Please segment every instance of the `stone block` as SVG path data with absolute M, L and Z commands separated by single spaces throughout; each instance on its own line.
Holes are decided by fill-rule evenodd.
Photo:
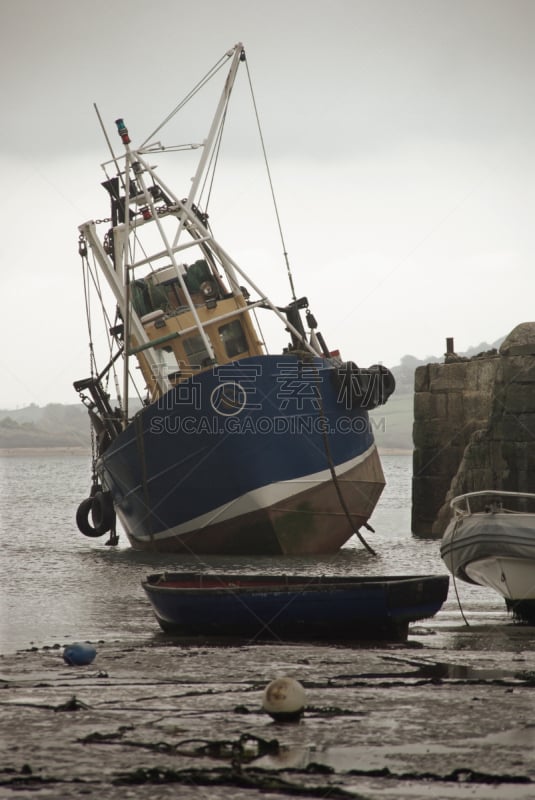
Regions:
M 414 374 L 414 390 L 416 394 L 420 392 L 425 392 L 429 391 L 429 365 L 422 365 L 424 366 L 417 367 Z
M 448 512 L 446 500 L 450 492 L 457 494 L 499 487 L 513 491 L 535 491 L 535 360 L 532 354 L 523 354 L 526 349 L 516 332 L 507 355 L 486 355 L 479 359 L 428 365 L 415 382 L 415 386 L 427 389 L 415 395 L 413 474 L 413 534 L 429 535 L 447 520 Z M 535 343 L 535 322 L 528 334 Z M 535 354 L 530 341 L 529 348 Z
M 498 414 L 493 412 L 488 426 L 492 436 L 493 440 L 504 442 L 504 423 L 503 414 Z
M 490 466 L 467 470 L 464 474 L 464 480 L 465 492 L 472 492 L 485 490 L 494 485 L 493 476 L 493 472 Z
M 447 397 L 446 393 L 440 393 L 422 392 L 414 395 L 414 420 L 418 421 L 434 420 L 447 417 Z
M 526 465 L 526 469 L 534 475 L 535 475 L 535 442 L 531 442 L 526 444 L 525 451 Z
M 518 356 L 501 358 L 502 374 L 502 379 L 505 384 L 518 381 L 535 383 L 535 359 L 532 357 Z
M 502 420 L 502 433 L 504 441 L 521 442 L 535 442 L 535 414 L 504 414 Z
M 500 348 L 500 353 L 505 355 L 519 353 L 535 353 L 535 322 L 524 322 L 517 325 L 508 335 L 503 342 Z
M 440 393 L 431 393 L 431 416 L 433 419 L 446 418 L 448 415 L 448 395 L 442 392 Z
M 501 359 L 495 355 L 495 357 L 476 359 L 470 362 L 470 367 L 473 372 L 470 377 L 470 384 L 472 389 L 478 391 L 483 391 L 486 393 L 491 393 L 494 385 L 498 379 L 499 374 L 501 370 Z
M 427 391 L 422 391 L 418 393 L 415 393 L 414 397 L 413 416 L 415 422 L 420 420 L 424 421 L 430 418 L 430 412 L 431 394 Z
M 430 424 L 425 421 L 421 420 L 415 422 L 413 429 L 413 441 L 415 448 L 443 448 L 455 443 L 458 436 L 458 429 L 447 421 L 441 420 L 435 420 Z
M 465 384 L 467 365 L 471 362 L 452 362 L 454 363 L 431 365 L 436 369 L 430 370 L 429 381 L 429 389 L 433 392 L 444 392 L 463 391 Z
M 449 483 L 456 473 L 462 458 L 463 448 L 457 447 L 451 447 L 442 449 L 430 448 L 421 448 L 413 451 L 413 478 L 416 479 L 420 477 L 430 477 L 441 478 Z
M 473 419 L 467 420 L 465 419 L 462 425 L 457 430 L 454 442 L 458 445 L 465 447 L 469 444 L 471 437 L 478 431 L 485 430 L 486 426 L 482 429 L 481 426 L 481 421 Z
M 463 469 L 471 471 L 479 469 L 485 470 L 491 468 L 492 462 L 490 443 L 483 442 L 479 442 L 476 444 L 469 444 L 465 451 L 463 462 Z
M 535 476 L 532 471 L 517 468 L 519 466 L 513 464 L 506 479 L 503 484 L 503 488 L 508 491 L 513 491 L 535 493 Z
M 447 416 L 449 420 L 454 420 L 457 425 L 464 425 L 464 418 L 463 393 L 459 392 L 454 392 L 452 393 L 445 393 L 447 408 Z
M 413 486 L 412 493 L 413 499 L 411 528 L 413 533 L 419 535 L 430 535 L 433 523 L 440 508 L 449 487 L 449 482 L 445 480 L 436 478 L 427 477 L 416 480 L 413 480 Z
M 515 414 L 524 414 L 535 413 L 535 383 L 525 383 L 511 382 L 505 388 L 503 401 L 504 407 L 504 413 Z
M 522 442 L 508 441 L 501 442 L 501 455 L 506 462 L 515 462 L 523 466 L 527 464 L 527 450 L 526 443 Z
M 504 444 L 503 440 L 492 438 L 489 442 L 489 456 L 493 469 L 498 472 L 506 467 L 507 461 L 504 452 Z
M 465 422 L 478 421 L 481 425 L 481 422 L 487 423 L 489 419 L 492 409 L 493 396 L 491 391 L 485 392 L 478 390 L 472 390 L 466 389 L 462 395 L 462 407 L 463 409 L 462 418 L 458 411 L 457 416 Z

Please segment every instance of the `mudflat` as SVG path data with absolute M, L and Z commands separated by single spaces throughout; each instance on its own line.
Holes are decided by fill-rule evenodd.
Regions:
M 0 657 L 1 719 L 4 758 L 0 771 L 0 797 L 5 798 L 194 798 L 257 798 L 261 793 L 272 798 L 317 797 L 340 798 L 509 798 L 527 800 L 535 795 L 535 628 L 510 624 L 443 627 L 431 624 L 413 626 L 407 643 L 381 646 L 228 642 L 182 641 L 157 634 L 145 642 L 93 642 L 98 654 L 90 665 L 77 667 L 64 664 L 61 644 Z M 272 679 L 288 674 L 303 684 L 307 700 L 304 714 L 298 723 L 276 723 L 261 709 L 263 690 Z

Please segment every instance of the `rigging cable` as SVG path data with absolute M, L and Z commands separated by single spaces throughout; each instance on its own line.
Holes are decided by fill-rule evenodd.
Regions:
M 215 178 L 216 169 L 218 164 L 221 149 L 223 134 L 228 108 L 228 101 L 225 109 L 217 135 L 215 143 L 206 172 L 205 179 L 199 194 L 199 207 L 201 204 L 201 199 L 206 189 L 206 200 L 202 207 L 207 214 Z M 257 328 L 261 335 L 262 344 L 267 352 L 270 352 L 255 308 L 252 313 L 253 313 L 256 323 Z M 208 219 L 205 224 L 211 233 L 211 227 Z M 280 229 L 280 221 L 279 223 L 279 231 Z
M 105 332 L 108 345 L 108 354 L 107 358 L 108 362 L 112 361 L 113 343 L 110 332 L 110 319 L 105 307 L 100 279 L 100 274 L 98 269 L 96 269 L 94 253 L 93 255 L 93 267 L 91 270 L 91 274 L 101 305 L 101 311 L 104 319 L 107 324 L 105 327 Z M 110 377 L 109 371 L 106 375 L 105 391 L 109 390 L 108 389 Z M 99 372 L 95 363 L 95 369 Z M 112 371 L 115 373 L 115 366 Z
M 89 348 L 90 370 L 90 376 L 93 380 L 97 370 L 96 366 L 92 333 L 90 301 L 90 297 L 89 274 L 91 273 L 88 256 L 87 243 L 84 235 L 80 234 L 79 238 L 78 249 L 82 264 L 83 285 L 84 291 L 84 299 L 88 332 Z M 97 449 L 95 429 L 91 422 L 90 427 L 91 461 L 92 473 L 91 483 L 93 487 L 97 485 L 98 481 L 96 471 L 96 453 Z
M 88 277 L 90 270 L 87 252 L 87 243 L 82 233 L 79 237 L 79 253 L 82 263 L 83 286 L 84 292 L 84 299 L 86 314 L 86 318 L 88 330 L 90 366 L 90 374 L 93 379 L 96 368 L 94 349 L 92 334 L 90 300 L 90 293 Z
M 112 323 L 105 306 L 102 288 L 100 283 L 99 272 L 95 267 L 93 253 L 93 268 L 90 264 L 87 252 L 87 245 L 84 238 L 81 234 L 79 242 L 79 250 L 82 260 L 85 300 L 91 363 L 91 377 L 95 377 L 99 373 L 95 355 L 92 334 L 89 277 L 90 276 L 95 290 L 100 303 L 101 310 L 105 324 L 105 328 L 109 351 L 109 358 L 110 360 L 113 349 L 113 342 L 109 333 Z M 122 409 L 122 403 L 121 394 L 119 389 L 117 372 L 115 366 L 113 366 L 113 373 L 118 405 Z M 142 400 L 139 389 L 131 372 L 129 371 L 130 380 L 136 392 L 138 399 Z M 106 388 L 108 387 L 109 379 L 109 373 L 106 378 Z
M 207 212 L 212 192 L 217 164 L 219 159 L 224 127 L 228 108 L 228 101 L 223 115 L 221 121 L 214 146 L 211 154 L 209 163 L 206 169 L 205 179 L 202 187 L 199 193 L 199 204 L 200 206 L 201 198 L 209 181 L 209 187 L 207 191 L 207 199 L 204 206 L 204 210 Z
M 245 61 L 247 74 L 252 101 L 259 134 L 265 164 L 276 217 L 283 250 L 283 255 L 285 260 L 288 278 L 290 286 L 293 302 L 297 301 L 290 264 L 283 233 L 276 199 L 268 159 L 261 127 L 260 120 L 248 65 L 248 61 Z
M 207 82 L 213 78 L 215 74 L 219 71 L 232 55 L 234 51 L 229 51 L 214 64 L 210 70 L 205 75 L 190 91 L 186 96 L 168 115 L 162 122 L 144 141 L 137 150 L 142 150 L 159 131 L 192 99 L 192 97 L 200 91 Z

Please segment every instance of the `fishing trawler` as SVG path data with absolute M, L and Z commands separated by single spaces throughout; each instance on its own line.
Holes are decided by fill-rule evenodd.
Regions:
M 283 252 L 292 300 L 278 306 L 215 237 L 202 192 L 212 181 L 232 91 L 240 66 L 248 69 L 243 44 L 237 43 L 220 61 L 229 69 L 208 134 L 202 144 L 165 146 L 154 138 L 163 126 L 136 148 L 123 119 L 115 120 L 121 151 L 117 154 L 96 107 L 111 156 L 103 165 L 111 215 L 78 226 L 90 333 L 94 331 L 93 309 L 100 303 L 109 344 L 105 365 L 99 367 L 90 336 L 91 376 L 73 383 L 90 416 L 93 448 L 91 488 L 75 514 L 80 531 L 90 537 L 110 534 L 109 544 L 117 543 L 117 517 L 133 548 L 167 552 L 210 554 L 321 554 L 335 552 L 354 534 L 367 525 L 385 483 L 367 412 L 386 401 L 396 386 L 391 372 L 380 364 L 363 369 L 328 348 L 305 297 L 297 297 L 282 237 Z M 201 154 L 186 196 L 176 194 L 152 163 L 157 154 L 164 160 L 196 148 Z M 282 327 L 288 344 L 271 354 L 262 331 L 261 315 L 271 315 Z M 142 383 L 137 403 L 131 386 Z M 217 67 L 198 86 L 219 72 Z

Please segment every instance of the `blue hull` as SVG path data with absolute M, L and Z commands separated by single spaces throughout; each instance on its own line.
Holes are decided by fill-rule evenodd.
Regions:
M 198 374 L 178 385 L 159 401 L 145 408 L 105 451 L 97 466 L 102 485 L 111 492 L 116 510 L 133 547 L 178 552 L 271 554 L 335 552 L 370 516 L 385 484 L 366 409 L 351 404 L 331 362 L 319 357 L 303 363 L 295 355 L 252 357 Z M 352 520 L 343 510 L 338 496 L 341 491 Z
M 150 576 L 142 583 L 161 628 L 166 632 L 184 636 L 233 637 L 248 639 L 313 640 L 381 640 L 404 641 L 407 636 L 409 623 L 434 616 L 448 597 L 449 576 L 410 576 L 365 578 L 288 576 L 202 575 L 187 573 L 163 573 Z

